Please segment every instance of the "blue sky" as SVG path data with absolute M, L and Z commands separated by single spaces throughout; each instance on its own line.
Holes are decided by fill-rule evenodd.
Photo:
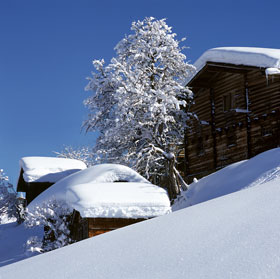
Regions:
M 54 156 L 53 151 L 61 151 L 64 145 L 92 145 L 94 141 L 94 134 L 86 134 L 81 129 L 82 122 L 86 119 L 87 112 L 82 103 L 89 93 L 85 92 L 86 78 L 93 69 L 91 60 L 104 58 L 108 62 L 114 55 L 114 47 L 125 35 L 130 33 L 131 22 L 151 15 L 158 19 L 167 18 L 167 22 L 178 35 L 178 39 L 188 37 L 184 44 L 190 47 L 185 53 L 192 64 L 206 49 L 221 46 L 247 46 L 280 48 L 279 25 L 280 1 L 237 1 L 201 1 L 159 0 L 123 1 L 105 0 L 101 1 L 89 0 L 69 1 L 59 0 L 1 0 L 0 6 L 0 110 L 1 127 L 0 132 L 0 165 L 10 177 L 12 182 L 16 183 L 19 170 L 18 161 L 22 156 Z

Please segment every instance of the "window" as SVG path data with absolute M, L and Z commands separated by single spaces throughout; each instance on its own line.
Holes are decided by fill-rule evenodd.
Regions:
M 235 95 L 232 93 L 228 93 L 228 94 L 223 96 L 223 108 L 224 112 L 227 112 L 235 108 Z
M 262 137 L 265 137 L 273 135 L 272 134 L 272 129 L 269 127 L 262 127 L 261 129 L 261 133 Z
M 197 144 L 196 148 L 197 148 L 196 152 L 198 156 L 203 155 L 204 155 L 205 151 L 204 149 L 203 138 L 202 136 L 201 136 L 197 138 Z
M 236 146 L 237 141 L 236 132 L 234 129 L 230 128 L 227 133 L 227 147 L 231 147 Z

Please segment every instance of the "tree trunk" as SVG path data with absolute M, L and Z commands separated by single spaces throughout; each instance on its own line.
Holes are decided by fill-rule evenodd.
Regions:
M 179 193 L 179 190 L 178 183 L 177 183 L 174 171 L 175 163 L 175 158 L 173 155 L 172 157 L 168 159 L 167 166 L 167 171 L 168 183 L 168 187 L 170 195 L 171 200 L 175 199 Z

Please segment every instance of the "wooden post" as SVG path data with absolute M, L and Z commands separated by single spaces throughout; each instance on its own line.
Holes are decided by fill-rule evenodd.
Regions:
M 247 141 L 247 157 L 248 159 L 252 157 L 251 140 L 251 122 L 249 108 L 250 104 L 249 95 L 249 91 L 247 78 L 247 74 L 245 72 L 244 76 L 244 80 L 245 96 L 245 101 L 247 113 L 246 114 L 246 123 Z
M 215 98 L 214 89 L 212 88 L 210 88 L 210 96 L 211 114 L 211 131 L 213 142 L 213 157 L 214 169 L 218 168 L 217 167 L 217 149 L 216 136 L 216 132 L 215 115 Z

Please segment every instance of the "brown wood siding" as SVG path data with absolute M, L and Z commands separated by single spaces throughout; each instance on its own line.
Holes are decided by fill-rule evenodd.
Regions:
M 191 109 L 197 115 L 198 119 L 190 123 L 190 128 L 187 132 L 186 137 L 185 151 L 186 157 L 186 169 L 188 173 L 185 176 L 189 183 L 195 177 L 199 178 L 230 164 L 256 155 L 266 150 L 276 147 L 280 145 L 280 77 L 270 77 L 267 79 L 264 73 L 264 69 L 238 66 L 232 72 L 229 65 L 223 69 L 221 66 L 217 67 L 207 66 L 194 81 L 189 84 L 194 93 L 195 99 L 195 103 Z M 198 149 L 202 149 L 200 153 Z
M 81 218 L 79 211 L 74 210 L 70 218 L 70 232 L 72 240 L 78 241 L 101 234 L 120 228 L 137 223 L 143 221 L 148 219 L 142 218 L 135 219 L 129 218 L 125 218 L 127 219 L 121 218 Z
M 193 176 L 201 177 L 201 176 L 205 175 L 205 171 L 206 170 L 213 169 L 214 165 L 215 165 L 213 157 L 213 141 L 211 125 L 212 118 L 211 111 L 211 98 L 209 89 L 203 89 L 199 90 L 194 102 L 193 109 L 199 119 L 191 122 L 186 139 L 187 156 L 188 156 L 187 160 L 188 165 L 187 166 L 188 174 L 193 174 Z M 208 170 L 206 174 L 209 174 Z
M 137 223 L 148 219 L 146 219 L 141 218 L 137 219 L 133 219 L 113 218 L 87 218 L 88 222 L 88 237 L 92 237 L 104 233 L 120 228 Z
M 270 77 L 267 79 L 263 71 L 256 70 L 250 72 L 248 75 L 248 83 L 250 98 L 250 103 L 251 135 L 252 157 L 260 153 L 273 148 L 279 146 L 280 142 L 279 136 L 280 126 L 280 77 Z

